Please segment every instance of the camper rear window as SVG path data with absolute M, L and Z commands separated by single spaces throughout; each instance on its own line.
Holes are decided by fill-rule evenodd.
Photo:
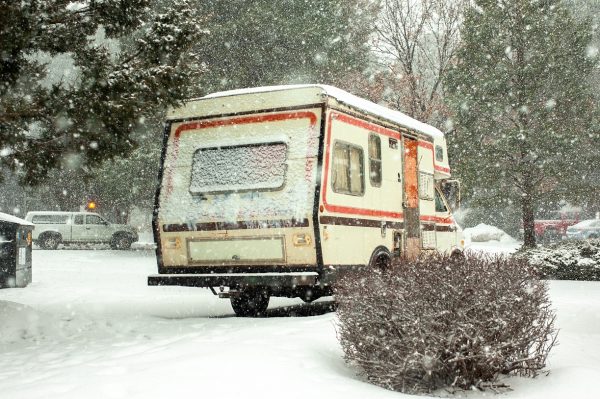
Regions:
M 247 191 L 275 190 L 283 188 L 285 182 L 287 151 L 287 145 L 281 142 L 207 148 L 198 149 L 193 155 L 190 189 L 191 194 L 220 193 Z
M 363 149 L 359 147 L 345 143 L 339 142 L 335 142 L 333 157 L 332 180 L 333 191 L 338 193 L 354 195 L 363 195 L 364 191 Z
M 45 215 L 36 215 L 32 217 L 32 223 L 37 224 L 67 224 L 67 223 L 69 216 L 67 215 L 58 215 L 49 214 Z

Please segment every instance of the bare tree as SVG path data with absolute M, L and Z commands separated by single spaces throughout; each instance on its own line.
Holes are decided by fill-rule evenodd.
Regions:
M 442 101 L 443 95 L 443 78 L 454 60 L 460 37 L 459 32 L 464 8 L 469 2 L 465 0 L 383 0 L 381 14 L 375 26 L 376 37 L 375 48 L 386 71 L 389 89 L 382 99 L 392 107 L 399 109 L 413 117 L 426 122 L 439 125 L 446 119 L 447 111 Z

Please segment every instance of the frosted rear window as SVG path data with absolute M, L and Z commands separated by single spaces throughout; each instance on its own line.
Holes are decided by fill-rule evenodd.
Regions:
M 276 190 L 282 188 L 285 182 L 287 151 L 287 145 L 282 142 L 234 146 L 206 148 L 198 149 L 193 155 L 190 189 L 191 194 L 238 192 L 243 191 Z

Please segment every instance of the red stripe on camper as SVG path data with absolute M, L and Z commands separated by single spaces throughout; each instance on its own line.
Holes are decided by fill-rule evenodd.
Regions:
M 363 208 L 359 208 L 340 206 L 323 203 L 328 212 L 349 214 L 366 216 L 383 217 L 387 217 L 395 219 L 403 219 L 403 213 L 379 210 L 375 210 Z
M 435 156 L 433 160 L 435 170 L 438 171 L 445 173 L 450 174 L 450 169 L 442 166 L 437 165 L 437 160 L 436 162 Z M 432 143 L 427 142 L 423 141 L 419 141 L 418 146 L 430 150 L 433 152 L 434 148 Z
M 420 218 L 421 221 L 426 221 L 433 222 L 441 224 L 453 224 L 454 222 L 452 217 L 441 217 L 435 216 L 421 215 Z
M 423 141 L 419 141 L 418 144 L 418 146 L 433 151 L 433 144 L 429 142 Z
M 399 140 L 401 136 L 399 132 L 378 125 L 359 119 L 353 117 L 345 114 L 335 113 L 333 111 L 330 115 L 330 121 L 333 114 L 333 119 L 359 127 L 390 137 L 394 138 Z

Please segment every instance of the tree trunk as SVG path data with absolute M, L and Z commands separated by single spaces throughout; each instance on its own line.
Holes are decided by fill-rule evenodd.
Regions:
M 533 189 L 528 181 L 525 185 L 525 191 L 522 198 L 522 211 L 524 234 L 524 247 L 531 248 L 536 247 L 536 241 L 534 223 L 535 218 L 534 215 L 533 197 L 532 194 Z

